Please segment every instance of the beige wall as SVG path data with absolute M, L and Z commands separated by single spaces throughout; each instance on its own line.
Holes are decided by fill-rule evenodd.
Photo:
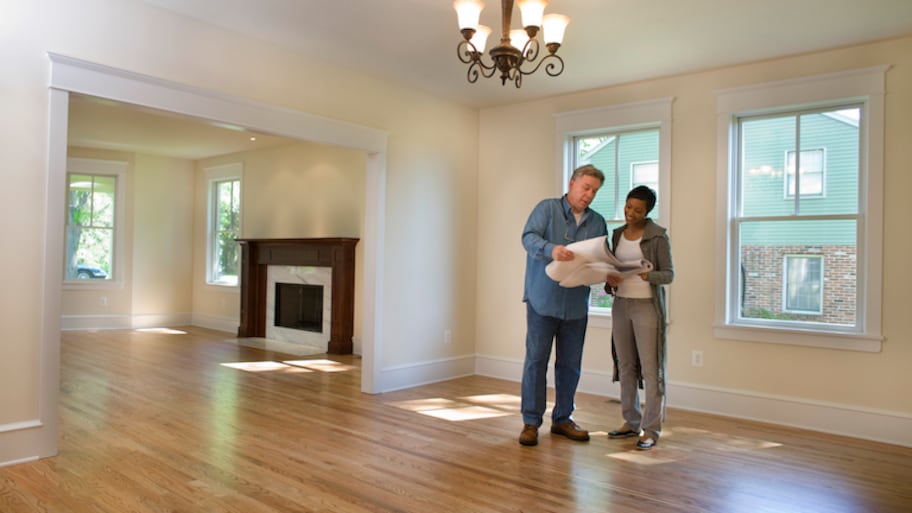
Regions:
M 64 329 L 160 325 L 164 323 L 185 324 L 190 320 L 191 309 L 192 231 L 193 199 L 193 161 L 184 159 L 93 149 L 70 147 L 67 156 L 101 160 L 123 161 L 127 163 L 124 209 L 125 231 L 118 280 L 113 282 L 90 281 L 64 287 L 61 299 L 61 311 Z
M 476 111 L 317 61 L 292 52 L 169 13 L 136 0 L 88 0 L 77 4 L 61 0 L 5 3 L 0 27 L 0 133 L 6 138 L 0 160 L 4 181 L 17 186 L 0 188 L 0 201 L 9 212 L 29 212 L 5 230 L 0 265 L 19 271 L 8 276 L 0 293 L 0 321 L 6 329 L 0 344 L 0 463 L 49 453 L 57 446 L 54 394 L 41 384 L 56 375 L 56 353 L 42 355 L 45 330 L 54 337 L 60 292 L 52 282 L 44 288 L 48 166 L 49 67 L 48 51 L 228 95 L 385 131 L 389 134 L 382 194 L 385 202 L 384 249 L 380 280 L 384 285 L 384 307 L 379 323 L 385 343 L 379 367 L 405 367 L 418 362 L 470 355 L 474 352 L 477 123 Z M 453 329 L 453 344 L 443 344 L 444 330 Z M 41 322 L 47 309 L 49 324 Z
M 242 238 L 259 238 L 363 237 L 366 171 L 366 153 L 359 151 L 305 142 L 298 142 L 256 151 L 252 151 L 201 160 L 196 165 L 196 205 L 194 221 L 196 236 L 193 244 L 195 251 L 193 308 L 194 318 L 208 320 L 210 325 L 232 325 L 235 333 L 239 317 L 239 289 L 205 285 L 207 183 L 206 168 L 237 162 L 243 166 L 242 187 Z M 355 339 L 361 338 L 360 307 L 362 300 L 362 277 L 359 271 L 363 263 L 363 244 L 356 247 Z
M 903 391 L 912 390 L 912 374 L 906 370 L 912 358 L 912 338 L 904 321 L 912 277 L 905 261 L 912 250 L 907 224 L 912 214 L 907 192 L 912 188 L 912 174 L 908 173 L 912 122 L 912 37 L 874 44 L 572 94 L 519 105 L 483 110 L 480 125 L 479 183 L 523 184 L 505 195 L 495 188 L 479 189 L 479 234 L 476 344 L 481 357 L 501 361 L 521 362 L 525 329 L 522 297 L 524 256 L 519 234 L 536 199 L 556 194 L 555 113 L 669 97 L 674 97 L 672 130 L 671 237 L 677 274 L 670 288 L 669 380 L 683 388 L 700 391 L 732 392 L 743 398 L 766 399 L 865 412 L 880 412 L 908 423 L 912 416 L 912 399 Z M 884 64 L 893 65 L 886 75 L 885 212 L 883 352 L 868 353 L 716 339 L 713 335 L 715 268 L 705 262 L 716 262 L 716 90 L 771 81 Z M 583 363 L 585 374 L 609 381 L 611 368 L 608 329 L 591 328 Z M 691 350 L 703 350 L 706 365 L 698 368 L 690 365 Z M 524 147 L 524 152 L 502 152 L 502 147 Z M 671 394 L 670 405 L 682 399 Z

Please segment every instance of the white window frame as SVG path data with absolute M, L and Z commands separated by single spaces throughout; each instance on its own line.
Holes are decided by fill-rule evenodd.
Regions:
M 782 269 L 783 282 L 782 287 L 781 310 L 786 313 L 806 315 L 821 315 L 823 312 L 824 292 L 825 260 L 823 255 L 789 254 L 783 256 Z M 818 260 L 820 263 L 818 276 L 820 288 L 818 292 L 818 310 L 810 310 L 792 309 L 788 307 L 790 263 L 793 259 Z
M 714 335 L 719 338 L 873 352 L 879 352 L 882 347 L 882 334 L 883 168 L 885 75 L 889 65 L 858 69 L 717 91 L 717 271 L 715 302 Z M 737 184 L 732 170 L 737 170 L 737 135 L 735 127 L 738 117 L 841 105 L 859 102 L 863 107 L 859 171 L 859 247 L 857 299 L 859 303 L 857 325 L 853 332 L 752 325 L 738 322 L 736 313 L 738 301 L 736 287 L 739 274 L 734 256 L 735 244 L 730 226 L 736 204 Z
M 67 174 L 77 174 L 114 176 L 116 180 L 115 201 L 112 272 L 110 278 L 106 280 L 67 280 L 64 272 L 63 290 L 123 288 L 125 277 L 124 263 L 125 243 L 125 217 L 126 179 L 129 166 L 128 162 L 85 158 L 69 157 L 67 161 Z M 64 202 L 69 201 L 65 193 Z M 64 211 L 68 210 L 65 205 Z
M 214 259 L 216 254 L 215 250 L 217 231 L 215 224 L 217 220 L 216 210 L 218 205 L 215 197 L 216 191 L 215 187 L 219 183 L 231 180 L 238 180 L 241 187 L 240 193 L 242 209 L 244 192 L 243 181 L 243 163 L 231 163 L 204 168 L 207 186 L 206 262 L 206 285 L 214 287 L 240 288 L 240 276 L 238 276 L 238 283 L 232 284 L 213 280 Z M 243 210 L 241 216 L 239 230 L 243 234 Z
M 559 196 L 567 191 L 569 175 L 574 158 L 573 138 L 610 131 L 631 131 L 641 129 L 659 129 L 659 176 L 660 192 L 658 196 L 659 217 L 655 221 L 671 230 L 670 214 L 671 136 L 672 105 L 674 98 L 668 97 L 652 100 L 555 114 L 557 159 L 556 188 Z M 589 326 L 605 328 L 611 328 L 610 310 L 606 312 L 601 309 L 589 313 Z

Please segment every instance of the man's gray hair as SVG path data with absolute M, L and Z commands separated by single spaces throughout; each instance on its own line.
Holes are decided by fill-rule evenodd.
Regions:
M 597 178 L 601 184 L 604 184 L 605 176 L 603 172 L 591 164 L 587 164 L 579 167 L 574 170 L 570 179 L 572 181 L 573 181 L 583 176 L 591 176 Z

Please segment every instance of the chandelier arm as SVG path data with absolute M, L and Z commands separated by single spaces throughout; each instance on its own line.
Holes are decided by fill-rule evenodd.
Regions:
M 458 43 L 457 48 L 457 55 L 460 61 L 464 63 L 469 64 L 478 59 L 474 56 L 478 54 L 476 47 L 470 42 L 466 40 L 463 40 Z
M 475 83 L 480 75 L 485 78 L 489 78 L 493 76 L 496 70 L 496 66 L 488 66 L 479 58 L 470 64 L 467 73 L 467 78 L 470 83 Z
M 517 66 L 517 67 L 521 67 L 524 62 L 532 62 L 536 60 L 539 54 L 540 50 L 540 45 L 537 39 L 532 39 L 530 38 L 523 47 L 521 55 L 521 59 Z
M 530 70 L 525 71 L 523 70 L 519 70 L 522 75 L 529 75 L 534 73 L 545 64 L 545 68 L 544 69 L 547 74 L 552 77 L 556 77 L 562 73 L 564 69 L 564 63 L 561 57 L 552 53 L 553 54 L 546 55 L 535 67 Z

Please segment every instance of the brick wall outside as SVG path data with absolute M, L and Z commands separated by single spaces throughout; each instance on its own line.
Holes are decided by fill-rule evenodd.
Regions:
M 742 316 L 753 318 L 769 318 L 819 322 L 830 324 L 854 324 L 856 307 L 856 255 L 854 246 L 813 246 L 795 245 L 783 246 L 768 245 L 764 246 L 742 246 L 742 255 L 744 287 Z M 785 255 L 823 255 L 824 280 L 823 285 L 823 313 L 819 315 L 796 314 L 782 311 L 784 259 Z

